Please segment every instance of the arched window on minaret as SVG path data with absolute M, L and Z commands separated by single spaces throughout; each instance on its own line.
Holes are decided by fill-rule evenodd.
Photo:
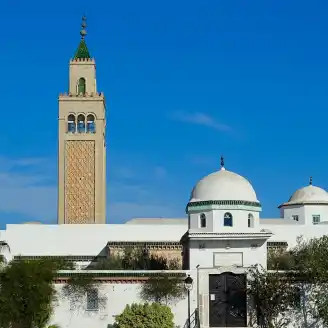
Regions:
M 77 122 L 78 120 L 77 125 L 78 134 L 79 133 L 84 133 L 86 132 L 85 117 L 83 114 L 79 114 L 78 117 Z
M 67 123 L 67 132 L 70 133 L 75 133 L 76 131 L 76 119 L 74 114 L 70 114 L 69 116 L 68 114 Z
M 85 78 L 81 77 L 78 81 L 77 90 L 78 95 L 83 94 L 81 95 L 85 95 L 86 91 L 86 82 Z
M 87 133 L 95 133 L 96 131 L 95 123 L 95 119 L 94 115 L 90 114 L 87 117 Z

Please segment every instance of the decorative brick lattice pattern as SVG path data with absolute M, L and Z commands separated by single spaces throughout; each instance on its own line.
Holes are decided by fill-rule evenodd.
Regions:
M 95 141 L 66 141 L 65 146 L 65 223 L 71 224 L 95 223 Z

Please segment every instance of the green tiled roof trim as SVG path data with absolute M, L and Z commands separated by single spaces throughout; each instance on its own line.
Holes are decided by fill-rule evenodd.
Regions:
M 80 271 L 78 272 L 58 272 L 56 276 L 58 278 L 67 278 L 78 275 L 80 276 L 83 275 L 90 277 L 91 276 L 95 278 L 98 277 L 116 277 L 120 278 L 120 277 L 124 278 L 131 277 L 151 277 L 162 276 L 164 275 L 170 277 L 175 277 L 179 278 L 179 277 L 183 278 L 187 276 L 187 273 L 177 272 L 178 273 L 172 272 L 146 272 L 148 271 L 143 272 L 137 271 L 139 272 L 123 272 L 125 271 L 119 272 L 98 272 L 90 273 L 90 271 L 85 273 L 84 273 Z
M 90 59 L 91 57 L 85 41 L 83 38 L 80 42 L 80 43 L 75 54 L 74 59 Z
M 246 206 L 261 207 L 261 204 L 258 202 L 245 201 L 233 200 L 211 200 L 207 201 L 203 201 L 189 202 L 187 206 L 188 207 L 204 206 L 209 205 L 241 205 Z

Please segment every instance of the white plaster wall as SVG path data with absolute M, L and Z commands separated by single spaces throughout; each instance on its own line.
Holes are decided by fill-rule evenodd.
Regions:
M 313 225 L 312 224 L 312 216 L 315 215 L 320 215 L 321 222 L 327 222 L 328 220 L 328 206 L 326 205 L 290 205 L 282 207 L 282 214 L 284 219 L 292 219 L 293 214 L 294 215 L 298 215 L 299 217 L 299 224 Z
M 212 268 L 214 265 L 214 253 L 242 253 L 244 267 L 249 267 L 252 265 L 259 263 L 265 267 L 267 258 L 266 243 L 262 240 L 215 240 L 197 241 L 193 240 L 189 242 L 190 248 L 190 270 L 193 270 L 197 268 Z M 221 266 L 229 266 L 231 263 L 221 263 Z
M 90 311 L 86 310 L 86 304 L 85 300 L 75 303 L 78 305 L 76 309 L 71 309 L 70 302 L 68 299 L 63 298 L 62 291 L 63 284 L 57 284 L 56 287 L 59 297 L 55 305 L 54 313 L 51 320 L 51 324 L 57 324 L 61 327 L 98 328 L 107 328 L 107 324 L 113 324 L 115 320 L 114 316 L 120 314 L 124 309 L 127 304 L 138 303 L 143 303 L 139 296 L 141 284 L 121 283 L 105 283 L 100 286 L 99 293 L 99 297 L 105 297 L 106 299 L 100 307 L 99 311 Z M 183 327 L 187 319 L 188 314 L 187 309 L 187 297 L 176 304 L 169 305 L 174 315 L 175 324 Z
M 188 228 L 193 230 L 198 229 L 202 232 L 221 232 L 224 227 L 224 217 L 225 213 L 229 212 L 233 217 L 233 229 L 242 230 L 248 231 L 248 215 L 251 214 L 253 215 L 254 225 L 253 227 L 256 228 L 259 226 L 259 212 L 242 210 L 228 209 L 222 209 L 218 210 L 211 210 L 200 212 L 194 213 L 190 213 L 189 216 L 190 223 Z M 200 214 L 204 213 L 206 216 L 207 227 L 203 228 L 200 227 Z
M 282 207 L 282 218 L 287 219 L 293 220 L 292 216 L 294 215 L 298 215 L 299 219 L 299 224 L 305 224 L 305 213 L 304 208 L 303 206 L 295 205 L 289 205 L 291 206 L 286 206 Z
M 114 225 L 105 224 L 71 225 L 58 225 L 19 224 L 15 225 L 7 225 L 7 229 L 5 233 L 0 235 L 5 237 L 6 242 L 10 245 L 11 256 L 16 256 L 20 255 L 29 256 L 64 256 L 73 255 L 78 256 L 86 255 L 95 256 L 105 251 L 104 249 L 109 241 L 136 241 L 140 242 L 153 241 L 179 241 L 181 237 L 187 230 L 187 226 L 181 225 L 169 226 L 171 225 L 126 225 L 122 224 Z
M 265 224 L 262 228 L 269 229 L 274 235 L 267 242 L 280 241 L 286 241 L 290 247 L 296 246 L 297 242 L 297 237 L 302 236 L 305 238 L 303 239 L 317 238 L 328 234 L 328 225 L 323 224 L 315 225 L 270 225 Z
M 320 221 L 323 222 L 327 222 L 328 220 L 328 206 L 322 205 L 306 205 L 304 206 L 305 220 L 305 224 L 310 225 L 312 225 L 312 216 L 315 215 L 320 215 Z

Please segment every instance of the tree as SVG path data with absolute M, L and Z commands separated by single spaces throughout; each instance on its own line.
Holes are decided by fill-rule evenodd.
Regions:
M 115 317 L 115 322 L 114 327 L 117 328 L 160 328 L 174 328 L 173 315 L 170 308 L 167 306 L 156 303 L 150 304 L 146 303 L 144 304 L 137 304 L 127 305 L 123 312 Z
M 314 328 L 320 325 L 328 326 L 328 255 L 327 251 L 328 245 L 328 236 L 306 240 L 298 237 L 296 246 L 288 250 L 279 250 L 268 252 L 268 268 L 274 271 L 268 272 L 256 270 L 252 270 L 251 275 L 253 278 L 250 284 L 250 293 L 253 297 L 261 305 L 255 304 L 258 313 L 260 312 L 265 320 L 261 323 L 266 327 L 270 327 L 278 317 L 282 323 L 284 321 L 290 321 L 291 315 L 298 326 L 306 328 Z M 257 299 L 258 289 L 261 297 Z M 295 295 L 297 295 L 297 303 L 295 300 Z
M 178 258 L 176 258 L 169 260 L 165 257 L 154 254 L 149 254 L 146 250 L 141 247 L 137 247 L 133 248 L 125 248 L 123 254 L 111 254 L 108 258 L 90 265 L 88 269 L 93 270 L 176 270 L 181 269 L 181 265 Z
M 328 268 L 328 256 L 327 252 L 328 244 L 328 236 L 323 236 L 323 237 L 306 240 L 298 237 L 297 246 L 292 249 L 292 252 L 295 259 L 295 263 L 294 270 L 297 271 L 300 278 L 298 282 L 298 287 L 301 293 L 301 302 L 300 307 L 295 309 L 296 321 L 305 328 L 311 328 L 315 327 L 319 324 L 328 325 Z
M 56 267 L 54 263 L 45 261 L 13 261 L 2 270 L 0 277 L 0 327 L 7 327 L 30 328 L 44 326 L 51 316 L 52 308 L 52 303 L 55 299 L 56 295 L 53 283 L 54 271 Z
M 58 295 L 54 286 L 53 280 L 55 279 L 58 270 L 63 269 L 71 268 L 71 264 L 68 264 L 62 261 L 53 261 L 46 259 L 29 261 L 12 261 L 7 266 L 3 267 L 0 273 L 0 328 L 41 328 L 46 327 L 52 314 L 53 304 L 57 299 Z M 82 287 L 80 289 L 72 290 L 72 293 L 79 296 L 78 290 L 81 294 Z M 85 285 L 86 290 L 89 285 Z
M 293 278 L 285 276 L 278 272 L 269 272 L 258 266 L 256 266 L 249 270 L 248 281 L 248 293 L 250 297 L 250 302 L 252 311 L 251 316 L 253 322 L 249 323 L 253 326 L 257 325 L 264 328 L 287 327 L 291 320 L 288 314 L 293 310 L 296 305 L 298 300 Z
M 170 277 L 167 275 L 162 275 L 164 276 L 154 277 L 150 278 L 149 280 L 142 285 L 140 294 L 141 298 L 145 301 L 152 302 L 163 303 L 167 305 L 171 303 L 175 303 L 184 298 L 186 293 L 183 282 L 181 279 L 174 277 Z

